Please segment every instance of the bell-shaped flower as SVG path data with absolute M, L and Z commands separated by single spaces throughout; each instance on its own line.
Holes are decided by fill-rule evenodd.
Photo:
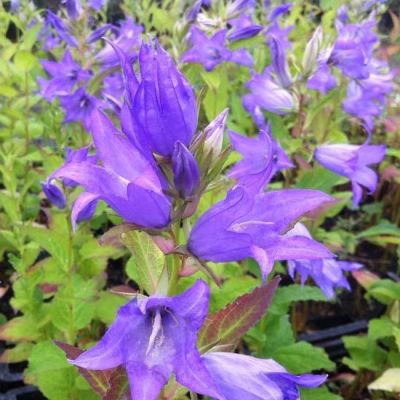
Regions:
M 286 57 L 286 51 L 284 43 L 277 37 L 271 35 L 269 40 L 269 44 L 271 55 L 272 68 L 275 73 L 278 80 L 280 84 L 284 89 L 290 86 L 292 82 L 292 77 L 291 77 Z
M 375 118 L 380 116 L 384 110 L 386 101 L 386 97 L 393 89 L 393 74 L 387 71 L 387 64 L 373 60 L 369 69 L 370 73 L 367 79 L 356 81 L 351 81 L 348 86 L 347 95 L 342 104 L 344 111 L 360 119 L 363 123 L 368 132 L 372 132 Z
M 261 120 L 258 115 L 260 109 L 264 109 L 270 112 L 282 115 L 287 113 L 295 109 L 295 100 L 290 92 L 274 81 L 271 75 L 271 68 L 266 68 L 262 75 L 256 74 L 251 79 L 246 85 L 250 92 L 243 97 L 243 104 L 246 110 L 252 115 L 255 121 Z
M 81 0 L 61 0 L 61 4 L 65 5 L 67 12 L 69 17 L 74 20 L 78 18 L 82 12 L 83 10 L 82 4 Z
M 322 291 L 327 298 L 331 299 L 335 297 L 335 289 L 340 288 L 351 290 L 348 280 L 346 279 L 345 272 L 357 270 L 364 267 L 362 264 L 354 262 L 338 261 L 332 257 L 328 259 L 312 260 L 292 260 L 288 261 L 288 268 L 289 274 L 294 280 L 297 273 L 300 277 L 302 286 L 310 276 L 318 287 L 319 286 Z M 313 239 L 305 226 L 298 222 L 293 229 L 287 233 L 288 236 L 293 235 L 299 235 Z
M 325 95 L 331 90 L 337 86 L 337 82 L 335 77 L 332 73 L 328 64 L 323 62 L 318 65 L 316 70 L 310 77 L 307 82 L 307 88 L 314 90 L 316 90 Z
M 174 185 L 182 199 L 189 199 L 194 195 L 200 182 L 200 171 L 196 160 L 190 151 L 185 145 L 178 141 L 177 140 L 172 157 L 172 165 L 174 177 Z
M 75 85 L 80 82 L 90 80 L 90 72 L 81 68 L 79 64 L 75 62 L 69 50 L 66 50 L 62 60 L 58 62 L 56 61 L 41 60 L 41 64 L 46 72 L 50 75 L 51 79 L 48 80 L 40 77 L 38 78 L 38 82 L 41 88 L 40 93 L 46 100 L 51 101 L 57 96 L 61 96 L 70 95 Z
M 96 149 L 96 155 L 102 165 L 97 165 L 90 161 L 84 161 L 68 162 L 54 172 L 49 178 L 49 183 L 54 179 L 68 179 L 82 186 L 85 190 L 74 203 L 72 211 L 72 222 L 74 226 L 77 220 L 81 218 L 81 213 L 98 200 L 103 200 L 118 214 L 126 221 L 143 227 L 160 228 L 164 227 L 170 222 L 170 200 L 164 195 L 163 190 L 165 183 L 155 164 L 154 160 L 145 158 L 130 141 L 117 130 L 109 119 L 101 111 L 94 111 L 91 120 L 91 131 Z
M 375 171 L 368 167 L 371 164 L 376 164 L 381 162 L 385 156 L 386 148 L 384 145 L 370 145 L 366 143 L 362 145 L 338 144 L 317 146 L 314 157 L 321 165 L 337 174 L 349 178 L 352 184 L 353 196 L 353 206 L 356 207 L 360 203 L 362 196 L 362 187 L 366 187 L 372 194 L 376 189 L 378 177 Z
M 338 67 L 344 75 L 354 79 L 366 79 L 369 75 L 369 62 L 372 56 L 374 47 L 378 40 L 377 36 L 372 30 L 376 24 L 375 20 L 370 19 L 358 24 L 346 24 L 337 19 L 336 24 L 338 35 L 331 54 L 329 61 Z
M 228 23 L 231 27 L 227 37 L 231 43 L 237 41 L 251 38 L 257 35 L 263 28 L 263 26 L 255 24 L 254 23 L 251 16 L 243 14 L 238 17 L 230 20 L 229 19 Z
M 184 76 L 177 68 L 169 54 L 157 43 L 147 44 L 143 42 L 139 54 L 139 58 L 141 81 L 137 79 L 123 51 L 119 47 L 115 48 L 121 59 L 125 77 L 126 103 L 123 107 L 121 116 L 123 129 L 137 147 L 144 151 L 156 153 L 171 158 L 176 141 L 182 142 L 185 146 L 189 146 L 197 127 L 197 109 L 195 95 L 190 85 Z
M 102 370 L 114 368 L 123 365 L 127 372 L 132 400 L 157 400 L 160 392 L 173 373 L 177 382 L 195 392 L 222 400 L 196 346 L 198 332 L 204 321 L 208 311 L 209 289 L 204 281 L 199 280 L 185 292 L 175 297 L 167 297 L 156 295 L 143 299 L 134 299 L 120 309 L 115 320 L 98 343 L 93 347 L 83 353 L 71 363 L 81 368 L 92 370 Z
M 48 8 L 46 11 L 46 17 L 42 33 L 52 36 L 52 33 L 50 29 L 53 29 L 60 39 L 70 46 L 74 47 L 78 47 L 78 42 L 76 38 L 72 35 L 67 27 L 61 19 Z M 51 39 L 54 40 L 54 38 Z
M 321 192 L 313 190 L 289 189 L 261 193 L 255 196 L 240 186 L 236 186 L 228 192 L 226 198 L 213 206 L 198 219 L 191 232 L 188 242 L 187 247 L 191 254 L 204 261 L 223 262 L 239 261 L 248 258 L 253 258 L 259 263 L 264 280 L 271 271 L 275 260 L 304 259 L 315 259 L 332 257 L 332 253 L 320 244 L 310 239 L 298 236 L 286 237 L 285 234 L 293 223 L 306 213 L 315 209 L 328 202 L 333 201 L 331 197 Z
M 53 204 L 60 209 L 64 209 L 66 207 L 67 203 L 64 193 L 61 188 L 60 188 L 55 184 L 49 181 L 41 182 L 41 186 L 44 193 L 48 200 Z
M 291 374 L 283 367 L 272 359 L 259 359 L 246 355 L 231 353 L 211 352 L 206 354 L 202 357 L 205 364 L 212 377 L 216 383 L 219 393 L 227 400 L 258 400 L 262 399 L 285 400 L 296 400 L 300 399 L 299 387 L 308 388 L 314 388 L 324 383 L 327 377 L 326 375 L 315 375 L 311 374 L 295 375 Z
M 227 30 L 223 29 L 215 33 L 212 37 L 208 37 L 206 33 L 205 33 L 195 26 L 192 26 L 190 33 L 190 40 L 192 44 L 192 48 L 188 50 L 182 55 L 181 60 L 182 62 L 191 63 L 201 63 L 207 71 L 211 71 L 218 65 L 224 62 L 231 62 L 249 67 L 253 66 L 253 59 L 246 49 L 231 50 L 227 48 L 225 42 L 226 42 Z
M 294 167 L 281 147 L 272 137 L 269 130 L 268 124 L 265 130 L 261 130 L 258 136 L 254 138 L 250 138 L 233 132 L 229 132 L 229 137 L 234 149 L 243 156 L 242 160 L 235 164 L 228 174 L 228 176 L 236 180 L 239 185 L 243 186 L 251 192 L 256 193 L 261 192 L 277 172 L 289 168 Z
M 82 87 L 77 89 L 73 94 L 61 97 L 60 100 L 61 105 L 65 112 L 64 123 L 76 122 L 80 122 L 84 127 L 86 131 L 90 130 L 90 126 L 92 114 L 96 109 L 98 104 L 98 99 L 86 92 L 86 90 Z

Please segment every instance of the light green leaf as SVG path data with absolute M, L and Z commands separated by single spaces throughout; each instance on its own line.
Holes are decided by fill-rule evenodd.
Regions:
M 380 377 L 371 383 L 368 387 L 371 390 L 380 390 L 398 393 L 400 393 L 400 368 L 390 368 L 383 373 Z
M 163 253 L 147 233 L 139 231 L 129 231 L 131 232 L 126 232 L 121 235 L 121 240 L 132 253 L 132 257 L 127 266 L 127 271 L 128 276 L 135 280 L 141 288 L 142 288 L 149 294 L 155 293 L 160 278 L 162 273 L 165 261 L 165 257 Z
M 315 347 L 306 342 L 298 342 L 291 345 L 279 348 L 273 353 L 272 358 L 286 367 L 291 373 L 299 374 L 321 369 L 330 371 L 335 369 L 335 364 L 330 360 L 325 351 L 321 348 Z

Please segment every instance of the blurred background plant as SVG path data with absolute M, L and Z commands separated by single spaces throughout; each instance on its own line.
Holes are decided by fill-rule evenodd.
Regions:
M 137 271 L 141 258 L 127 249 L 110 229 L 122 220 L 101 202 L 90 221 L 82 222 L 74 233 L 70 221 L 71 205 L 82 190 L 65 182 L 61 187 L 47 181 L 47 177 L 63 163 L 68 148 L 77 149 L 91 144 L 86 117 L 91 108 L 100 106 L 117 115 L 121 108 L 123 81 L 118 57 L 102 36 L 118 44 L 135 62 L 142 37 L 154 35 L 174 58 L 198 94 L 199 126 L 204 127 L 229 107 L 228 129 L 254 138 L 268 120 L 272 134 L 295 167 L 279 171 L 269 186 L 273 188 L 291 187 L 319 189 L 336 197 L 336 205 L 309 218 L 307 226 L 313 237 L 322 242 L 343 260 L 362 264 L 365 269 L 353 271 L 349 279 L 352 292 L 338 290 L 336 298 L 328 300 L 311 279 L 303 287 L 288 276 L 285 262 L 279 263 L 274 271 L 284 276 L 266 316 L 238 344 L 242 352 L 275 359 L 294 374 L 323 370 L 331 373 L 327 386 L 302 392 L 304 400 L 397 398 L 399 392 L 400 361 L 399 354 L 400 156 L 399 79 L 400 35 L 399 2 L 294 1 L 290 7 L 276 2 L 231 2 L 181 1 L 126 0 L 105 2 L 83 1 L 83 9 L 72 9 L 58 2 L 0 2 L 0 267 L 0 337 L 2 345 L 0 379 L 9 395 L 21 393 L 19 398 L 78 399 L 98 399 L 102 384 L 92 376 L 86 380 L 67 361 L 64 352 L 54 344 L 54 339 L 81 348 L 96 342 L 128 295 L 146 287 Z M 362 145 L 372 133 L 371 143 L 387 145 L 386 157 L 378 167 L 379 181 L 374 194 L 365 194 L 360 207 L 353 207 L 350 179 L 313 160 L 315 149 L 324 144 Z M 350 24 L 367 24 L 368 17 L 378 21 L 379 46 L 372 38 L 374 60 L 389 63 L 390 71 L 377 68 L 383 94 L 368 81 L 363 88 L 378 98 L 368 98 L 351 87 L 363 81 L 358 71 L 341 62 L 338 41 Z M 211 265 L 222 282 L 221 289 L 212 283 L 211 311 L 216 313 L 240 295 L 257 287 L 260 275 L 255 261 Z M 200 201 L 198 215 L 222 198 L 233 182 L 225 176 L 214 181 Z M 25 385 L 6 382 L 10 369 L 23 373 Z M 232 151 L 223 166 L 227 172 L 240 156 Z M 337 61 L 328 63 L 324 54 L 336 46 Z M 226 29 L 223 41 L 209 43 L 212 35 Z M 181 278 L 180 289 L 189 286 L 196 277 Z M 204 33 L 196 43 L 193 25 Z M 258 94 L 260 87 L 270 92 L 273 99 Z M 53 206 L 42 192 L 42 186 L 48 195 L 60 208 Z M 201 46 L 212 52 L 210 65 L 209 52 L 201 57 Z M 314 77 L 320 66 L 324 75 Z M 197 48 L 195 60 L 190 51 Z M 224 147 L 230 142 L 225 134 Z

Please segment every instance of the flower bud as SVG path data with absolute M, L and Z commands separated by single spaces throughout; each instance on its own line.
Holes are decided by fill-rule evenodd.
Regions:
M 187 147 L 182 142 L 178 141 L 175 144 L 172 156 L 172 164 L 174 176 L 174 185 L 180 195 L 184 200 L 193 196 L 200 182 L 200 172 L 196 160 Z
M 205 138 L 204 147 L 204 152 L 207 157 L 210 153 L 212 161 L 213 161 L 218 157 L 221 152 L 223 144 L 223 139 L 226 121 L 228 115 L 229 109 L 225 109 L 212 121 L 209 124 L 204 131 Z
M 320 25 L 316 30 L 306 46 L 303 58 L 302 63 L 304 74 L 308 75 L 308 74 L 312 73 L 316 66 L 318 58 L 321 48 L 323 37 L 323 33 Z

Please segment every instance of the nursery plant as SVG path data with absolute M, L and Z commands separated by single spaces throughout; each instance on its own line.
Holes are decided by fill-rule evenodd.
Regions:
M 0 5 L 0 329 L 0 381 L 8 398 L 138 400 L 208 399 L 229 400 L 279 399 L 283 400 L 396 399 L 400 392 L 399 246 L 400 242 L 400 135 L 398 77 L 400 24 L 397 1 L 331 1 L 183 0 L 66 0 L 51 2 L 6 1 Z M 334 337 L 328 344 L 317 337 Z

